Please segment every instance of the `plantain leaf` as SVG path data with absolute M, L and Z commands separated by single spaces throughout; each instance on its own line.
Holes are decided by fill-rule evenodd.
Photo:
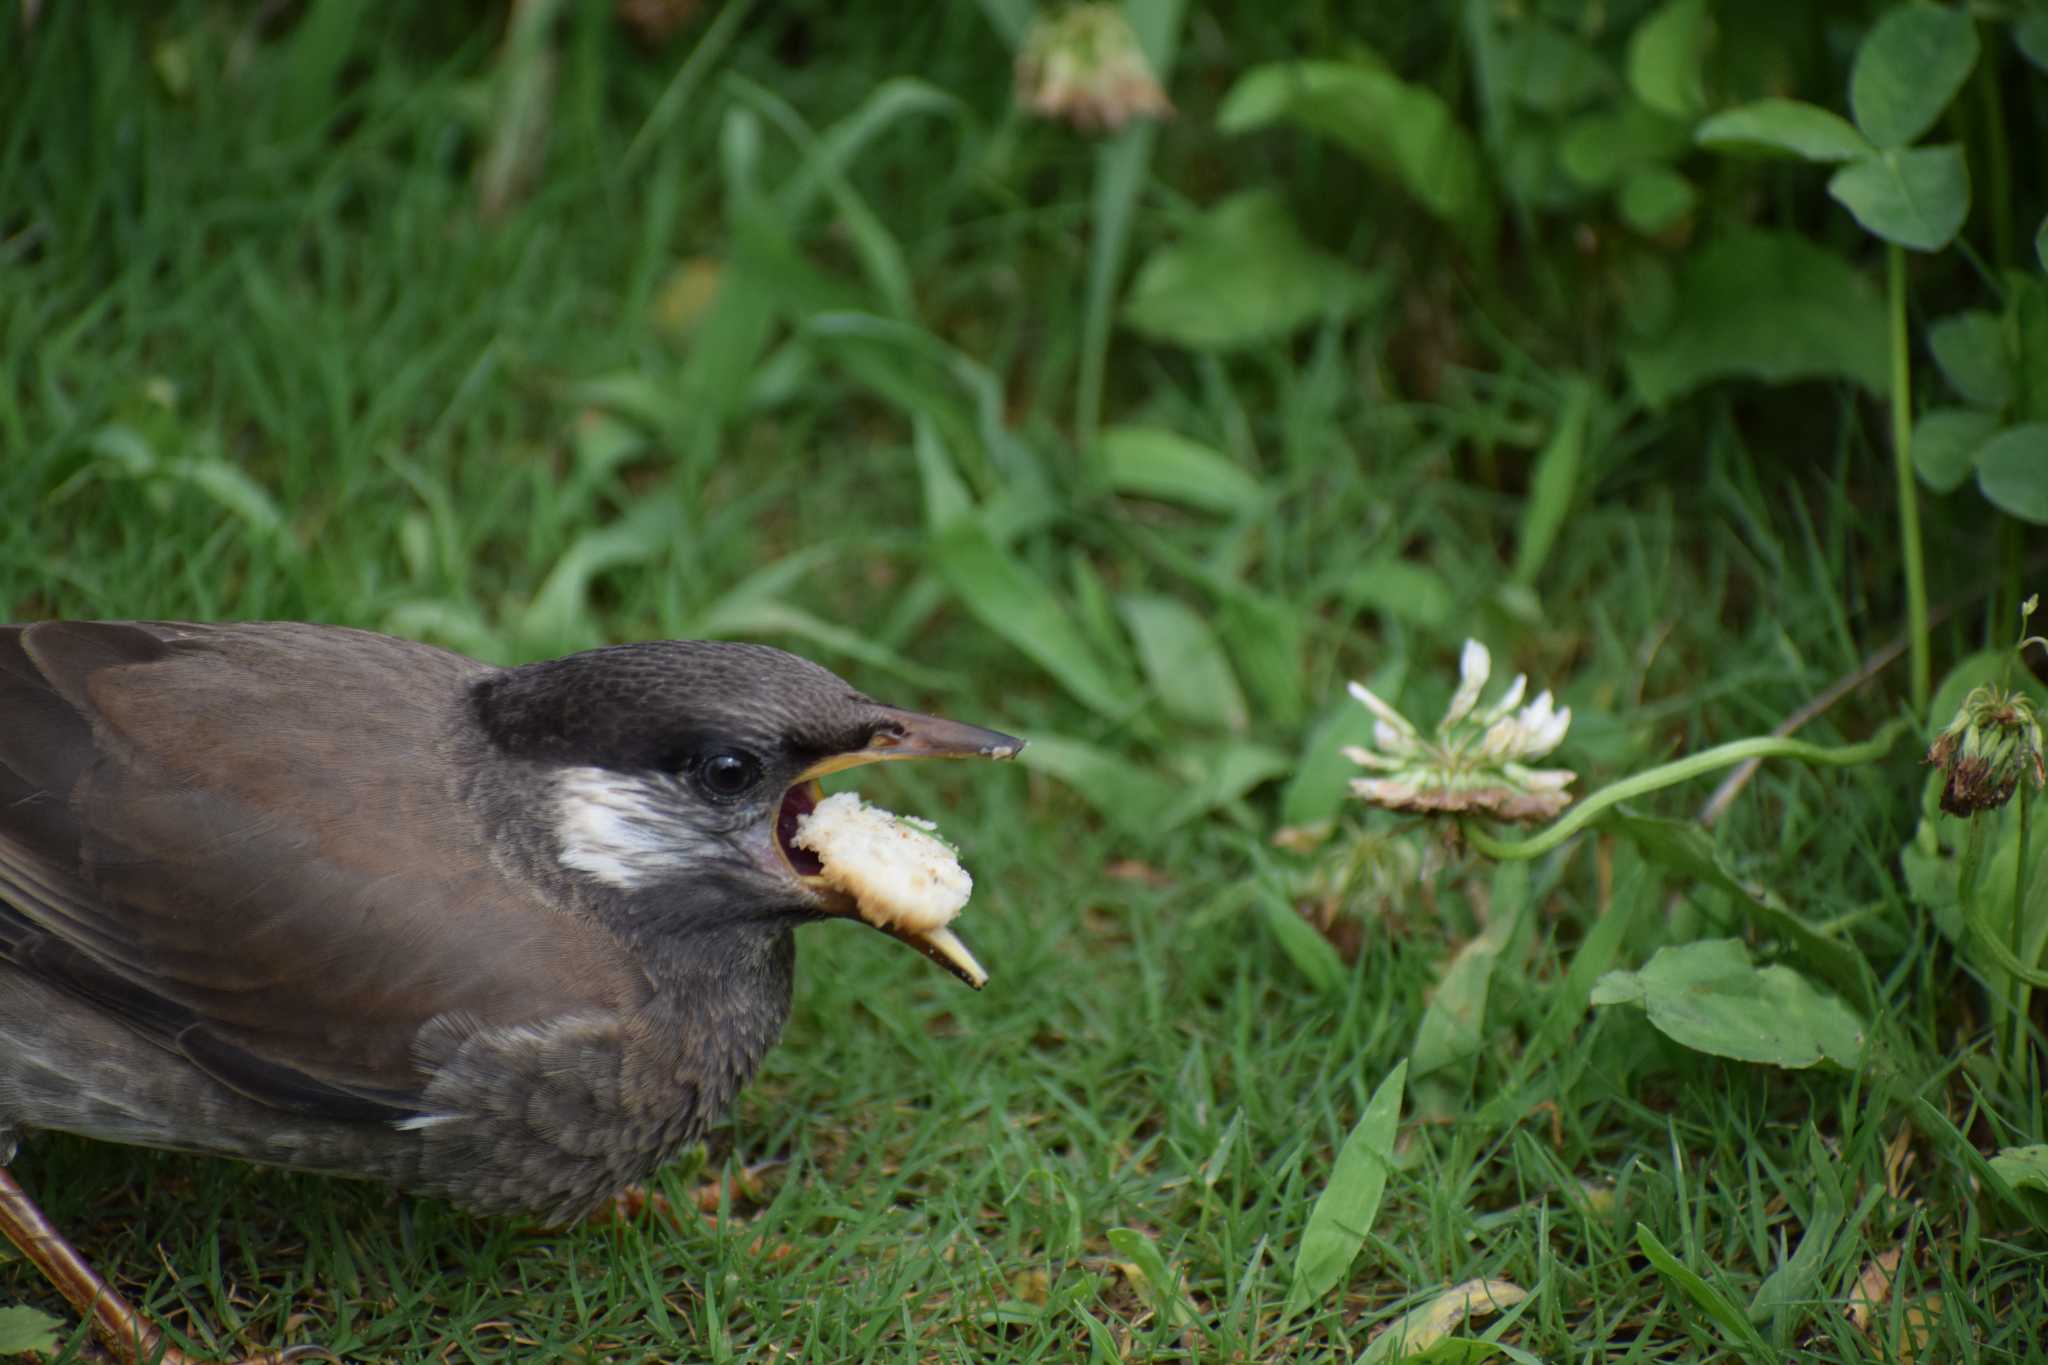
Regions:
M 1661 948 L 1641 971 L 1612 971 L 1597 981 L 1590 1001 L 1594 1006 L 1634 1005 L 1645 1010 L 1653 1026 L 1684 1047 L 1713 1055 L 1799 1070 L 1825 1060 L 1851 1070 L 1861 1061 L 1867 1025 L 1836 998 L 1819 991 L 1795 971 L 1781 965 L 1755 967 L 1738 939 L 1717 939 Z
M 1087 644 L 1077 624 L 1041 576 L 993 540 L 977 519 L 956 520 L 932 545 L 933 564 L 949 586 L 979 621 L 1043 667 L 1062 687 L 1101 716 L 1120 719 L 1136 709 L 1138 700 L 1126 683 L 1112 675 Z
M 1179 599 L 1154 595 L 1125 595 L 1118 606 L 1136 644 L 1138 657 L 1149 685 L 1165 711 L 1177 719 L 1203 727 L 1240 732 L 1248 722 L 1248 708 L 1219 640 L 1201 616 Z
M 1408 1063 L 1404 1058 L 1377 1088 L 1337 1155 L 1328 1184 L 1311 1209 L 1296 1260 L 1282 1317 L 1293 1318 L 1344 1279 L 1376 1217 L 1390 1171 Z
M 1179 242 L 1156 251 L 1137 271 L 1124 307 L 1124 319 L 1130 326 L 1155 338 L 1195 349 L 1230 349 L 1284 336 L 1319 320 L 1348 317 L 1365 310 L 1387 291 L 1383 277 L 1368 275 L 1341 258 L 1319 250 L 1302 237 L 1282 200 L 1271 190 L 1251 190 L 1225 200 L 1192 226 Z
M 1166 429 L 1142 426 L 1118 426 L 1104 429 L 1096 448 L 1104 480 L 1116 492 L 1158 499 L 1213 512 L 1236 515 L 1263 502 L 1265 494 L 1257 478 L 1221 452 Z
M 1283 120 L 1333 139 L 1367 163 L 1394 178 L 1430 212 L 1459 231 L 1469 247 L 1482 254 L 1490 244 L 1498 223 L 1477 146 L 1443 98 L 1425 86 L 1408 84 L 1378 64 L 1326 60 L 1273 63 L 1252 68 L 1228 92 L 1217 115 L 1218 127 L 1228 133 L 1244 133 Z

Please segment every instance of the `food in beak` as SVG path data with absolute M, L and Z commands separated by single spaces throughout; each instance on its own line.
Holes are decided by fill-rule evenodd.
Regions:
M 856 792 L 841 792 L 819 801 L 814 808 L 798 816 L 790 845 L 816 856 L 821 882 L 851 899 L 862 920 L 920 949 L 978 989 L 987 975 L 947 926 L 965 906 L 972 892 L 972 878 L 927 821 L 901 816 L 863 802 Z

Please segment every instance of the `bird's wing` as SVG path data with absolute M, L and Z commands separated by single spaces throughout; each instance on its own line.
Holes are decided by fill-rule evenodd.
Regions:
M 0 628 L 0 957 L 95 1003 L 244 1093 L 282 1108 L 340 1118 L 382 1117 L 412 1108 L 425 1081 L 412 1054 L 421 1030 L 513 1025 L 578 1012 L 628 1009 L 646 997 L 648 981 L 617 941 L 586 917 L 547 906 L 530 886 L 496 867 L 463 799 L 454 725 L 463 683 L 484 666 L 433 648 L 337 628 L 55 622 Z

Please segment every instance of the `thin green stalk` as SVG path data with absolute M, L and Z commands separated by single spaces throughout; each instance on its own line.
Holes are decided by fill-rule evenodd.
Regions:
M 1589 796 L 1556 822 L 1525 840 L 1499 840 L 1472 822 L 1464 823 L 1463 834 L 1483 856 L 1499 860 L 1535 858 L 1553 850 L 1617 804 L 1754 758 L 1790 757 L 1813 765 L 1836 767 L 1861 765 L 1882 758 L 1912 722 L 1898 717 L 1862 743 L 1836 747 L 1777 737 L 1757 737 L 1725 743 L 1616 782 Z
M 1918 517 L 1916 481 L 1911 458 L 1912 412 L 1906 306 L 1905 249 L 1892 243 L 1888 249 L 1893 445 L 1908 604 L 1912 704 L 1916 718 L 1925 719 L 1931 688 L 1931 672 L 1927 588 Z
M 1156 136 L 1156 125 L 1147 120 L 1126 128 L 1099 151 L 1091 214 L 1093 232 L 1084 309 L 1075 416 L 1075 443 L 1083 452 L 1092 445 L 1100 426 L 1108 353 L 1114 318 L 1115 292 Z
M 1976 885 L 1981 869 L 1987 841 L 1986 821 L 1972 816 L 1968 821 L 1968 835 L 1958 866 L 1958 905 L 1965 919 L 1974 919 L 1973 912 Z
M 2014 227 L 2016 220 L 2012 204 L 2012 181 L 2009 144 L 1999 85 L 1999 61 L 1987 59 L 1978 63 L 1977 83 L 1983 109 L 1989 188 L 1989 201 L 1994 261 L 2001 270 L 2011 268 L 2015 255 Z
M 2008 939 L 2014 957 L 2025 962 L 2023 926 L 2030 844 L 2030 784 L 2024 777 L 2017 786 L 2019 839 Z M 2015 975 L 2011 984 L 2011 1033 L 2007 1053 L 2015 1077 L 2026 1077 L 2031 1071 L 2027 1028 L 2031 988 L 2024 977 Z

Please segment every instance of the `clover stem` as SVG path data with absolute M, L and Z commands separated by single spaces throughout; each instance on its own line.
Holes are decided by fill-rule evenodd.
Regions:
M 1906 311 L 1906 261 L 1904 249 L 1895 243 L 1888 245 L 1888 299 L 1890 319 L 1892 439 L 1908 605 L 1912 705 L 1916 717 L 1924 720 L 1929 700 L 1931 672 L 1927 590 L 1917 505 L 1916 481 L 1911 456 L 1912 416 L 1910 364 Z
M 2023 776 L 2017 789 L 2019 846 L 2015 863 L 2014 890 L 2008 939 L 2013 956 L 2025 964 L 2023 923 L 2030 849 L 2030 813 L 2031 783 Z M 2011 1035 L 2008 1050 L 2015 1077 L 2026 1077 L 2029 1072 L 2030 1047 L 2027 1030 L 2031 988 L 2024 977 L 2016 974 L 2011 982 L 2012 1002 Z
M 1460 828 L 1470 844 L 1484 856 L 1498 860 L 1532 859 L 1553 850 L 1618 803 L 1754 758 L 1790 758 L 1819 766 L 1842 767 L 1872 762 L 1886 755 L 1899 735 L 1913 723 L 1897 717 L 1863 743 L 1834 747 L 1780 737 L 1755 737 L 1722 744 L 1623 779 L 1593 793 L 1548 827 L 1524 840 L 1499 840 L 1474 821 L 1463 821 Z

